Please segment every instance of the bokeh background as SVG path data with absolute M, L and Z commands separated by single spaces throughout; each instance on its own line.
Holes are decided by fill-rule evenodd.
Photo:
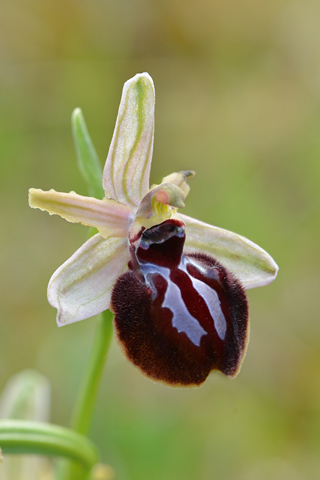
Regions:
M 77 0 L 2 0 L 0 20 L 0 143 L 1 247 L 0 388 L 4 386 L 10 376 L 26 368 L 35 368 L 50 379 L 52 386 L 52 421 L 67 425 L 86 364 L 95 327 L 94 318 L 58 330 L 55 323 L 55 312 L 46 301 L 46 285 L 53 271 L 81 245 L 88 235 L 85 228 L 28 208 L 27 191 L 29 187 L 87 193 L 77 168 L 70 126 L 71 111 L 80 105 L 102 162 L 106 157 L 113 130 L 123 83 L 137 72 L 148 71 L 154 79 L 157 95 L 154 158 L 151 180 L 156 183 L 167 173 L 183 169 L 196 169 L 185 213 L 246 236 L 270 252 L 280 266 L 279 278 L 269 287 L 249 291 L 251 311 L 251 341 L 241 373 L 234 381 L 213 373 L 200 389 L 171 389 L 145 379 L 123 357 L 114 341 L 108 358 L 90 436 L 99 446 L 103 461 L 115 467 L 118 480 L 292 480 L 319 479 L 320 469 L 320 361 L 319 276 L 320 102 L 320 3 L 316 0 L 241 0 Z

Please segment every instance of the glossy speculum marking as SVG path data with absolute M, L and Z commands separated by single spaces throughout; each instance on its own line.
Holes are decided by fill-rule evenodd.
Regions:
M 111 302 L 115 315 L 114 322 L 118 338 L 128 358 L 144 373 L 153 379 L 173 385 L 200 385 L 212 370 L 216 369 L 233 378 L 238 373 L 246 349 L 248 326 L 248 305 L 244 289 L 236 278 L 214 258 L 203 254 L 184 254 L 185 226 L 180 220 L 167 220 L 162 223 L 142 232 L 138 241 L 131 245 L 131 260 L 129 264 L 129 270 L 118 279 L 113 290 Z

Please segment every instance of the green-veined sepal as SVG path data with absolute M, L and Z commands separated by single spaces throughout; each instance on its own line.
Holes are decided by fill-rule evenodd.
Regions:
M 126 271 L 129 258 L 129 252 L 127 246 L 127 238 L 110 237 L 106 239 L 99 234 L 97 234 L 88 240 L 62 265 L 58 269 L 51 278 L 48 287 L 48 299 L 50 304 L 58 310 L 57 317 L 57 324 L 61 326 L 91 317 L 109 308 L 111 291 L 117 278 Z
M 186 252 L 192 252 L 205 253 L 214 257 L 220 262 L 238 278 L 246 289 L 262 286 L 269 284 L 276 278 L 278 270 L 278 266 L 269 254 L 264 250 L 253 242 L 242 236 L 224 229 L 207 224 L 182 214 L 178 214 L 179 218 L 186 224 L 186 242 L 185 244 Z
M 154 126 L 154 115 L 155 95 L 153 81 L 147 73 L 136 75 L 124 84 L 120 106 L 113 136 L 103 174 L 103 185 L 107 197 L 134 207 L 139 205 L 140 201 L 149 190 L 149 178 L 153 148 Z

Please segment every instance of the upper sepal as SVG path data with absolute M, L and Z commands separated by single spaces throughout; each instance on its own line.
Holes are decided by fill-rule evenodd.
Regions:
M 136 75 L 124 84 L 116 125 L 103 173 L 103 185 L 107 197 L 132 206 L 138 206 L 141 200 L 149 189 L 149 178 L 153 148 L 155 93 L 152 78 L 146 73 Z

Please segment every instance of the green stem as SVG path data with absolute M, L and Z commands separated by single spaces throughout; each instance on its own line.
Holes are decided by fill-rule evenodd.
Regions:
M 113 330 L 112 321 L 112 315 L 110 311 L 106 311 L 99 315 L 90 359 L 88 365 L 73 416 L 71 424 L 72 429 L 82 434 L 86 435 L 88 432 L 93 412 L 94 406 L 104 367 L 106 358 L 112 337 Z
M 86 435 L 88 432 L 101 379 L 106 358 L 112 337 L 113 328 L 112 325 L 112 315 L 110 311 L 106 311 L 99 315 L 91 354 L 78 399 L 73 415 L 71 425 L 72 429 L 81 434 Z M 69 462 L 63 465 L 59 474 L 59 480 L 70 480 L 80 478 L 77 466 Z
M 50 456 L 60 456 L 78 462 L 86 470 L 87 475 L 98 460 L 98 453 L 96 448 L 89 439 L 75 432 L 66 428 L 46 423 L 20 420 L 0 420 L 0 444 L 4 454 L 34 454 Z

